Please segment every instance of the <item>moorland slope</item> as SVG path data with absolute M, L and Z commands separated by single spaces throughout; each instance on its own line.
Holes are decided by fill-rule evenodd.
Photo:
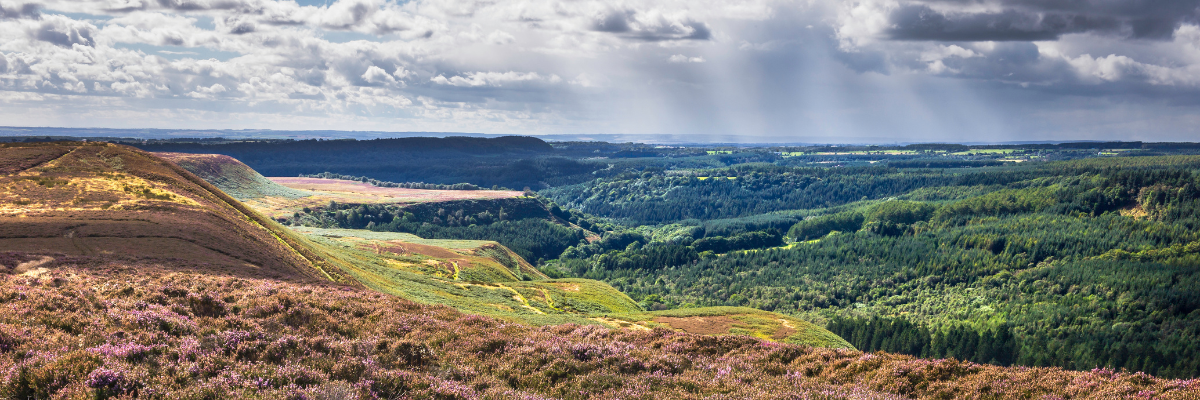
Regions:
M 0 398 L 295 399 L 648 399 L 951 399 L 1195 399 L 1200 393 L 1197 380 L 1169 380 L 1103 369 L 1082 372 L 1048 368 L 1009 368 L 952 360 L 922 360 L 914 357 L 773 343 L 743 336 L 705 336 L 666 330 L 618 330 L 572 324 L 536 327 L 458 312 L 446 307 L 422 305 L 372 291 L 325 283 L 308 284 L 164 271 L 151 265 L 59 263 L 54 270 L 37 278 L 0 273 Z M 0 253 L 4 271 L 22 260 L 20 255 Z
M 210 183 L 217 187 L 227 194 L 241 201 L 266 197 L 298 198 L 312 196 L 310 192 L 289 188 L 275 183 L 239 161 L 231 157 L 217 154 L 197 154 L 162 152 L 154 155 L 170 161 Z
M 46 261 L 66 257 L 96 257 L 113 260 L 132 260 L 169 265 L 175 268 L 276 279 L 353 281 L 343 276 L 341 270 L 314 250 L 304 239 L 243 205 L 205 181 L 167 161 L 131 147 L 99 143 L 57 143 L 53 144 L 0 144 L 0 188 L 0 250 L 41 254 Z

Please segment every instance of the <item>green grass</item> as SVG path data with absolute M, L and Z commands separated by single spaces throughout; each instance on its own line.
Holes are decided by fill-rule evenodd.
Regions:
M 818 347 L 845 348 L 854 347 L 840 337 L 805 320 L 781 314 L 745 307 L 704 307 L 702 308 L 686 308 L 658 311 L 606 315 L 606 317 L 647 326 L 669 326 L 654 320 L 661 317 L 679 318 L 708 317 L 729 317 L 736 321 L 726 334 L 751 336 L 788 343 L 808 345 Z
M 333 237 L 355 237 L 364 239 L 385 241 L 398 240 L 410 243 L 422 244 L 441 247 L 449 249 L 475 249 L 488 244 L 497 244 L 493 241 L 442 239 L 426 239 L 409 233 L 391 232 L 382 232 L 359 229 L 347 229 L 306 227 L 296 226 L 293 230 L 310 236 Z

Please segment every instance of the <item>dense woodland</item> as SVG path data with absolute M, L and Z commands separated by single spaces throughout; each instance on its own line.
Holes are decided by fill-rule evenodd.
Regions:
M 1165 157 L 1082 161 L 951 174 L 934 170 L 905 174 L 883 169 L 851 172 L 864 183 L 859 192 L 888 193 L 898 180 L 936 183 L 891 198 L 853 201 L 854 193 L 820 215 L 810 215 L 787 231 L 795 245 L 713 255 L 702 252 L 703 239 L 691 242 L 642 240 L 601 254 L 568 250 L 557 266 L 580 276 L 605 280 L 636 298 L 652 295 L 669 307 L 696 305 L 741 305 L 828 320 L 830 329 L 865 350 L 881 350 L 933 357 L 950 357 L 1003 364 L 1050 365 L 1081 369 L 1105 366 L 1145 371 L 1166 376 L 1197 376 L 1200 370 L 1200 281 L 1200 222 L 1199 157 Z M 649 192 L 674 183 L 695 184 L 658 177 L 640 177 L 624 186 Z M 742 204 L 770 204 L 774 198 L 739 199 Z M 748 177 L 771 169 L 757 168 L 752 171 L 729 170 Z M 665 210 L 674 197 L 660 196 Z M 743 232 L 767 237 L 771 231 Z M 823 181 L 848 179 L 830 174 Z M 766 193 L 746 189 L 741 194 Z
M 334 201 L 323 207 L 306 209 L 280 221 L 288 224 L 332 228 L 365 229 L 379 231 L 412 233 L 424 238 L 486 240 L 499 242 L 528 260 L 533 261 L 555 258 L 569 247 L 582 243 L 589 232 L 582 228 L 601 229 L 606 226 L 594 224 L 577 212 L 573 215 L 552 204 L 547 205 L 537 198 L 520 198 L 489 200 L 465 200 L 400 206 L 389 204 L 339 204 Z

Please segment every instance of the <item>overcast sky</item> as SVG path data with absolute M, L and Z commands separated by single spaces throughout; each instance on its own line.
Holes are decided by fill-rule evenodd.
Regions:
M 752 140 L 809 142 L 985 141 L 1110 139 L 1200 142 L 1200 0 L 859 0 L 855 1 L 697 0 L 565 1 L 379 0 L 295 1 L 255 0 L 47 0 L 30 2 L 0 0 L 0 125 L 135 128 L 439 131 L 521 134 L 673 134 L 704 140 Z

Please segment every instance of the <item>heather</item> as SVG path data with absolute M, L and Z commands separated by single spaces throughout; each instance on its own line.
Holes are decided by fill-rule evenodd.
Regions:
M 4 266 L 0 279 L 0 398 L 157 398 L 424 399 L 533 399 L 806 398 L 810 399 L 977 398 L 981 399 L 1188 398 L 1200 397 L 1200 383 L 1194 380 L 1164 380 L 1143 374 L 1099 370 L 1080 372 L 1049 368 L 999 367 L 952 360 L 924 360 L 906 356 L 781 344 L 743 336 L 702 336 L 664 329 L 640 330 L 573 325 L 535 327 L 459 312 L 447 307 L 423 305 L 369 290 L 328 283 L 302 283 L 181 272 L 150 264 L 125 265 L 82 258 L 61 258 L 42 266 L 46 269 L 15 276 L 14 268 L 29 257 L 10 253 L 0 259 Z

